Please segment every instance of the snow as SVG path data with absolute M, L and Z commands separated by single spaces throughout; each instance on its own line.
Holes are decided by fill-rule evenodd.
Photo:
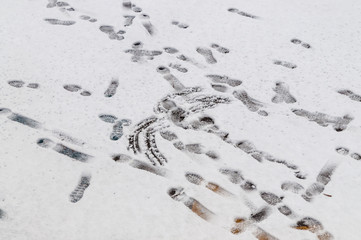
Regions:
M 360 137 L 361 133 L 360 88 L 360 2 L 355 0 L 302 0 L 234 0 L 214 1 L 139 0 L 130 2 L 143 10 L 139 12 L 123 7 L 123 0 L 67 0 L 68 6 L 47 7 L 56 0 L 3 0 L 0 10 L 0 224 L 0 239 L 56 239 L 82 240 L 115 239 L 187 240 L 277 239 L 286 240 L 324 239 L 358 240 L 361 234 L 359 209 L 361 197 L 358 187 L 361 183 L 361 160 L 356 159 L 361 152 Z M 131 119 L 131 126 L 122 125 L 123 136 L 115 141 L 110 139 L 114 124 L 105 122 L 98 117 L 108 113 L 119 119 Z M 272 103 L 276 82 L 283 82 L 297 102 Z M 142 129 L 139 135 L 140 149 L 133 152 L 127 139 L 136 133 L 137 124 L 152 116 L 157 120 L 147 128 Z M 208 101 L 203 112 L 191 112 L 192 107 L 201 106 L 200 97 L 216 96 L 231 101 L 210 107 Z M 176 77 L 185 88 L 200 87 L 202 91 L 175 97 L 172 85 Z M 77 202 L 70 202 L 70 194 L 76 189 L 83 175 L 91 176 L 89 186 L 79 190 L 83 197 Z M 233 87 L 223 83 L 216 83 L 205 75 L 219 75 L 242 81 L 242 85 Z M 256 110 L 237 98 L 234 92 L 243 90 L 259 105 Z M 231 182 L 221 169 L 238 170 L 244 179 Z M 304 189 L 297 193 L 280 188 L 286 181 L 301 184 Z M 136 63 L 131 52 L 162 51 L 151 59 L 142 55 Z M 336 131 L 333 126 L 346 114 L 353 118 L 341 131 Z M 116 78 L 120 84 L 111 98 L 104 95 L 112 80 Z M 197 47 L 210 50 L 217 63 L 207 63 L 207 57 L 197 52 Z M 20 115 L 39 122 L 41 126 L 35 128 L 19 122 Z M 202 145 L 195 154 L 190 147 L 180 150 L 173 146 L 178 143 Z M 281 198 L 279 204 L 268 203 L 261 193 L 271 193 Z M 204 180 L 198 185 L 187 180 L 186 173 L 198 174 Z M 301 226 L 299 221 L 307 217 L 314 219 L 323 225 Z M 86 161 L 78 161 L 69 149 L 92 156 Z M 153 143 L 165 159 L 148 157 Z M 155 110 L 168 95 L 168 103 L 177 105 L 160 111 Z M 44 19 L 75 21 L 73 25 L 52 24 Z M 214 124 L 193 127 L 206 116 L 214 120 Z M 178 138 L 170 141 L 160 136 L 165 131 L 173 132 Z M 301 109 L 322 115 L 295 115 L 293 109 Z M 264 208 L 269 209 L 261 221 L 251 217 Z M 177 108 L 188 112 L 184 120 L 175 119 Z M 257 185 L 252 192 L 242 187 L 246 180 Z M 114 26 L 113 35 L 99 30 L 104 25 Z M 81 90 L 72 92 L 63 88 L 70 84 L 81 86 Z M 287 216 L 277 209 L 286 205 L 294 213 Z M 226 92 L 215 91 L 210 84 L 225 85 Z M 302 197 L 306 190 L 315 191 L 309 202 Z M 230 53 L 222 53 L 210 45 L 215 44 L 228 49 Z M 130 26 L 124 26 L 127 15 L 136 16 Z M 211 191 L 209 183 L 215 184 L 227 192 Z M 250 152 L 242 148 L 241 141 L 254 145 Z M 168 64 L 179 64 L 188 71 L 180 72 Z M 111 158 L 124 153 L 130 158 L 115 161 Z M 339 147 L 348 148 L 348 153 L 343 155 L 335 151 Z M 10 84 L 12 80 L 23 81 L 23 86 L 15 87 Z M 49 146 L 41 145 L 38 139 L 51 139 Z M 172 54 L 165 51 L 166 46 L 175 48 L 179 52 Z M 355 94 L 347 96 L 337 91 L 349 89 Z M 143 42 L 142 49 L 132 48 L 132 43 Z M 245 226 L 235 223 L 235 218 L 244 218 Z M 214 159 L 207 157 L 210 150 L 220 157 Z M 150 23 L 155 33 L 150 34 L 145 27 Z M 159 71 L 158 66 L 168 67 L 169 73 Z M 31 83 L 40 84 L 35 90 L 26 86 Z M 180 195 L 170 194 L 171 189 L 179 189 Z M 88 16 L 96 22 L 80 19 L 82 15 Z M 223 140 L 217 132 L 229 133 Z M 186 61 L 179 59 L 181 54 L 192 60 Z M 243 229 L 239 234 L 232 231 L 237 227 Z M 90 96 L 80 95 L 84 91 L 90 91 Z M 114 35 L 119 29 L 127 33 Z M 110 39 L 122 35 L 124 40 Z M 291 39 L 299 39 L 301 43 L 292 43 Z M 287 164 L 275 162 L 271 159 L 282 160 Z M 296 177 L 298 170 L 305 179 Z M 297 68 L 291 68 L 286 63 L 295 64 Z M 268 112 L 268 116 L 262 116 L 260 111 Z M 148 134 L 155 139 L 147 142 Z M 238 14 L 227 9 L 239 9 Z M 285 165 L 296 165 L 296 170 Z M 179 24 L 188 24 L 186 29 Z M 310 44 L 310 49 L 301 45 Z

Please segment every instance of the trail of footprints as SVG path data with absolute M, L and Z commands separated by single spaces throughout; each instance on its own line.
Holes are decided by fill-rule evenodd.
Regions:
M 280 213 L 292 219 L 300 219 L 292 227 L 301 230 L 307 230 L 316 234 L 319 239 L 325 239 L 329 240 L 333 238 L 331 234 L 327 232 L 319 221 L 311 217 L 300 217 L 287 206 L 282 203 L 283 197 L 279 197 L 273 193 L 261 191 L 260 196 L 269 206 L 277 208 Z M 234 225 L 230 230 L 233 234 L 239 234 L 251 228 L 256 239 L 277 239 L 269 233 L 258 227 L 256 224 L 268 218 L 271 212 L 271 208 L 266 206 L 255 210 L 253 212 L 248 218 L 235 218 Z M 187 195 L 183 187 L 173 187 L 168 190 L 168 195 L 176 201 L 180 202 L 201 218 L 207 221 L 211 221 L 218 217 L 215 213 L 193 197 Z M 123 154 L 113 155 L 113 160 L 128 164 L 132 167 L 149 172 L 162 177 L 171 177 L 166 170 L 141 162 Z M 185 175 L 187 181 L 198 186 L 203 186 L 211 191 L 224 197 L 234 196 L 234 194 L 215 183 L 206 181 L 203 177 L 196 173 L 187 172 Z M 230 181 L 235 184 L 240 184 L 242 181 L 241 187 L 246 191 L 252 191 L 256 190 L 256 186 L 252 183 L 244 180 L 243 176 L 238 171 L 227 169 L 220 169 L 221 173 L 229 177 Z M 329 175 L 322 170 L 319 175 L 318 179 L 323 179 Z

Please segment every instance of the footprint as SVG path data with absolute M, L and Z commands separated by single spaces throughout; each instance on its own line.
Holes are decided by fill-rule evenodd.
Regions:
M 138 42 L 134 42 L 132 45 L 132 48 L 135 49 L 139 49 L 143 48 L 143 43 L 139 41 L 136 41 Z
M 357 161 L 361 160 L 361 155 L 357 153 L 352 153 L 350 156 L 356 160 L 359 160 Z
M 279 65 L 290 69 L 294 69 L 298 66 L 294 64 L 289 62 L 277 60 L 275 60 L 272 62 L 276 65 Z
M 119 41 L 124 39 L 124 37 L 120 34 L 118 32 L 116 33 L 113 26 L 109 25 L 101 25 L 99 28 L 100 31 L 108 35 L 108 38 L 112 40 L 119 40 Z
M 82 199 L 83 196 L 85 191 L 89 186 L 90 184 L 91 176 L 89 175 L 83 175 L 80 180 L 80 181 L 74 190 L 70 195 L 70 202 L 75 203 Z
M 128 10 L 130 10 L 132 8 L 132 4 L 131 1 L 127 0 L 123 0 L 122 6 L 124 6 L 122 7 Z
M 276 195 L 270 192 L 261 192 L 260 195 L 263 200 L 269 204 L 274 206 L 281 202 L 282 202 L 283 197 L 279 197 Z
M 0 210 L 0 220 L 3 219 L 5 219 L 7 215 L 5 211 L 1 209 Z
M 129 163 L 130 166 L 137 169 L 146 171 L 159 176 L 166 176 L 166 170 L 149 164 L 141 161 L 135 160 L 134 160 Z
M 344 89 L 336 91 L 340 94 L 344 95 L 348 97 L 352 100 L 354 101 L 361 102 L 361 95 L 356 94 L 350 90 Z
M 346 129 L 348 125 L 353 119 L 352 117 L 348 115 L 344 115 L 343 117 L 337 117 L 318 112 L 310 112 L 306 110 L 302 109 L 292 109 L 292 112 L 298 116 L 306 118 L 310 121 L 314 121 L 315 122 L 319 125 L 323 127 L 327 127 L 330 123 L 331 124 L 335 131 L 339 132 L 342 131 Z
M 230 50 L 224 47 L 219 46 L 218 44 L 212 43 L 211 46 L 211 48 L 213 48 L 217 50 L 217 51 L 221 53 L 226 54 L 230 52 Z
M 73 84 L 65 84 L 67 85 L 63 85 L 63 88 L 68 91 L 71 92 L 77 92 L 82 89 L 81 86 Z M 83 90 L 80 94 L 80 95 L 85 96 L 91 96 L 91 93 L 89 91 Z
M 271 210 L 268 206 L 264 207 L 251 214 L 250 219 L 251 220 L 256 222 L 260 222 L 266 219 L 270 216 Z
M 214 57 L 211 50 L 207 48 L 198 47 L 196 50 L 199 54 L 203 56 L 208 64 L 213 64 L 217 63 L 217 61 Z
M 288 216 L 292 215 L 293 212 L 292 211 L 288 206 L 284 205 L 279 207 L 278 206 L 279 213 L 280 211 L 283 215 Z
M 242 11 L 237 10 L 239 9 L 233 8 L 229 8 L 228 11 L 232 13 L 236 13 L 242 16 L 243 16 L 255 19 L 260 18 L 256 16 Z
M 224 76 L 212 74 L 209 74 L 205 76 L 213 81 L 211 82 L 217 83 L 221 83 L 226 84 L 232 87 L 234 87 L 238 86 L 242 84 L 242 81 L 234 79 L 229 78 L 229 77 L 224 75 Z
M 221 168 L 223 169 L 219 169 L 219 172 L 228 177 L 229 181 L 235 184 L 239 184 L 244 181 L 244 179 L 240 171 L 229 169 Z
M 122 119 L 122 120 L 115 122 L 115 124 L 113 126 L 113 130 L 110 136 L 110 139 L 114 141 L 118 140 L 119 139 L 123 136 L 123 126 L 129 126 L 131 124 L 131 120 L 126 119 Z
M 28 88 L 37 89 L 41 86 L 37 83 L 29 83 L 27 86 Z
M 185 23 L 181 23 L 177 21 L 172 21 L 172 25 L 179 26 L 177 27 L 185 29 L 189 27 L 189 25 Z
M 276 86 L 273 89 L 276 94 L 272 99 L 272 102 L 275 103 L 280 103 L 284 102 L 289 104 L 290 103 L 295 103 L 297 100 L 290 94 L 288 85 L 286 83 L 282 82 L 276 82 Z
M 319 173 L 316 179 L 316 182 L 312 183 L 301 196 L 307 201 L 310 202 L 313 198 L 315 196 L 321 194 L 324 190 L 325 186 L 331 181 L 331 177 L 337 167 L 338 166 L 330 162 L 327 162 L 323 167 Z
M 110 123 L 114 123 L 113 128 L 113 130 L 110 135 L 110 139 L 114 141 L 116 141 L 120 139 L 123 135 L 123 126 L 127 126 L 131 125 L 131 120 L 127 119 L 116 120 L 119 118 L 109 114 L 102 114 L 98 116 L 100 117 L 99 118 L 105 122 Z
M 66 2 L 58 2 L 55 4 L 59 7 L 65 7 L 70 5 Z
M 143 20 L 142 23 L 143 26 L 152 37 L 155 33 L 155 29 L 153 25 L 152 25 L 150 21 Z
M 18 88 L 22 88 L 25 84 L 25 82 L 20 80 L 11 80 L 7 82 L 9 83 L 8 84 L 13 87 Z M 26 86 L 29 88 L 35 89 L 39 88 L 40 85 L 37 83 L 30 83 Z
M 148 60 L 153 60 L 155 56 L 158 56 L 162 54 L 162 52 L 160 51 L 154 50 L 154 51 L 139 49 L 128 49 L 123 52 L 127 53 L 132 54 L 131 61 L 134 62 L 141 62 L 145 61 L 144 57 L 147 57 Z
M 294 228 L 300 230 L 307 230 L 315 234 L 319 240 L 333 240 L 334 238 L 330 232 L 325 231 L 323 225 L 317 220 L 310 217 L 305 217 L 297 222 L 296 225 L 292 226 Z
M 12 81 L 8 81 L 8 84 L 13 87 L 19 88 L 24 87 L 22 86 L 26 83 L 20 80 L 10 80 Z
M 78 85 L 70 84 L 65 85 L 63 86 L 65 90 L 72 92 L 76 92 L 80 90 L 82 88 Z
M 304 187 L 302 185 L 295 182 L 292 182 L 288 181 L 283 183 L 282 182 L 281 189 L 284 191 L 290 191 L 297 194 L 304 190 Z
M 175 48 L 170 47 L 167 47 L 163 48 L 165 52 L 170 54 L 174 54 L 180 52 Z
M 253 98 L 251 98 L 245 90 L 238 90 L 233 92 L 233 96 L 237 99 L 241 101 L 250 111 L 255 112 L 259 110 L 260 108 L 264 107 L 263 103 Z
M 22 115 L 15 113 L 13 113 L 10 109 L 6 108 L 0 108 L 0 115 L 4 115 L 8 117 L 7 118 L 15 122 L 17 122 L 29 127 L 37 129 L 39 129 L 43 126 L 42 125 L 41 123 L 37 121 Z
M 205 220 L 208 221 L 215 216 L 213 212 L 212 212 L 203 205 L 200 202 L 193 198 L 188 196 L 184 191 L 184 189 L 180 187 L 176 188 L 172 188 L 168 190 L 168 195 L 173 199 L 182 203 L 200 217 Z
M 298 44 L 296 45 L 301 44 L 302 47 L 310 49 L 308 48 L 311 48 L 311 45 L 302 41 L 298 39 L 294 38 L 295 39 L 291 39 L 291 42 L 294 44 Z
M 180 91 L 184 89 L 185 89 L 185 87 L 175 76 L 171 74 L 169 68 L 168 68 L 164 66 L 160 66 L 157 68 L 157 72 L 161 74 L 162 74 L 163 78 L 168 81 L 168 82 L 176 91 Z
M 118 85 L 119 87 L 119 83 L 118 79 L 114 78 L 113 78 L 110 84 L 105 92 L 104 91 L 104 96 L 107 97 L 111 97 L 115 95 Z
M 135 16 L 129 15 L 125 15 L 123 16 L 125 19 L 124 26 L 127 27 L 132 25 L 133 23 L 133 19 L 134 21 Z
M 227 86 L 219 84 L 211 84 L 211 87 L 215 90 L 219 92 L 223 92 L 223 93 L 228 91 L 228 90 Z
M 186 173 L 185 176 L 187 181 L 188 181 L 193 184 L 197 185 L 201 185 L 218 194 L 224 196 L 233 196 L 233 194 L 221 187 L 217 184 L 215 183 L 209 182 L 204 179 L 199 175 L 194 173 Z
M 77 22 L 73 21 L 69 21 L 56 19 L 49 18 L 45 18 L 44 21 L 48 22 L 50 24 L 55 25 L 59 25 L 68 26 L 73 25 Z
M 349 153 L 349 149 L 342 147 L 338 147 L 334 150 L 336 150 L 336 152 L 342 155 L 348 155 Z
M 197 154 L 202 154 L 204 152 L 203 149 L 204 148 L 201 144 L 195 143 L 197 144 L 187 144 L 185 145 L 185 149 L 189 152 Z
M 64 155 L 81 162 L 87 162 L 92 156 L 72 149 L 62 144 L 56 143 L 55 143 L 51 140 L 47 138 L 42 138 L 37 141 L 37 145 L 44 148 L 51 148 L 55 151 L 59 153 Z
M 86 15 L 83 15 L 79 16 L 80 19 L 85 20 L 90 20 L 91 18 L 91 17 Z
M 132 9 L 132 11 L 138 13 L 142 12 L 142 9 L 139 7 L 134 6 Z
M 105 122 L 110 123 L 115 123 L 115 122 L 118 118 L 116 116 L 108 114 L 103 114 L 99 115 L 99 118 Z
M 187 68 L 185 68 L 181 67 L 181 64 L 174 64 L 170 63 L 169 66 L 170 67 L 179 71 L 180 72 L 184 73 L 188 72 Z
M 161 137 L 162 137 L 168 141 L 173 141 L 178 139 L 177 135 L 175 133 L 168 131 L 161 131 L 160 133 Z
M 57 7 L 56 6 L 57 0 L 48 0 L 48 3 L 46 7 L 49 8 Z
M 128 163 L 128 165 L 134 168 L 141 170 L 146 171 L 153 174 L 164 177 L 168 176 L 167 175 L 167 170 L 157 167 L 141 161 L 134 159 L 133 160 L 130 156 L 123 154 L 116 154 L 118 155 L 113 155 L 112 158 L 114 161 L 122 163 Z
M 77 139 L 73 137 L 72 137 L 65 133 L 57 130 L 53 131 L 52 132 L 53 136 L 61 140 L 62 141 L 69 142 L 69 143 L 77 145 L 82 146 L 86 143 L 85 142 L 79 139 Z
M 84 15 L 79 16 L 80 19 L 88 21 L 93 23 L 98 21 L 96 20 L 98 19 L 92 18 L 90 16 Z

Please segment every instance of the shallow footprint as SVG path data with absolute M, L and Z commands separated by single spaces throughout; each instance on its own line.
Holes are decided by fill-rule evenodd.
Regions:
M 19 88 L 24 87 L 22 86 L 26 83 L 20 80 L 10 80 L 12 81 L 8 81 L 8 84 L 13 87 Z
M 205 58 L 206 62 L 210 64 L 214 64 L 218 62 L 217 61 L 214 57 L 211 50 L 206 48 L 198 47 L 196 50 L 197 52 Z
M 74 190 L 70 195 L 70 201 L 73 203 L 75 203 L 82 199 L 83 196 L 86 189 L 87 188 L 89 187 L 90 183 L 91 176 L 89 175 L 85 175 L 81 177 L 80 181 Z
M 68 91 L 72 92 L 76 92 L 80 90 L 82 88 L 78 85 L 68 84 L 66 85 L 64 85 L 63 88 Z
M 69 21 L 56 19 L 47 18 L 43 20 L 49 23 L 50 24 L 55 25 L 59 25 L 68 26 L 73 25 L 77 22 L 73 21 Z

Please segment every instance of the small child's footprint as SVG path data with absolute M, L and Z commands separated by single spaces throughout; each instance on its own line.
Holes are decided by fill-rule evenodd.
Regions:
M 177 27 L 185 29 L 189 27 L 189 25 L 185 23 L 181 23 L 177 21 L 172 21 L 172 25 L 179 26 Z
M 273 62 L 275 65 L 279 65 L 287 68 L 294 69 L 298 66 L 294 64 L 289 62 L 277 60 L 275 60 Z
M 291 40 L 292 43 L 297 45 L 300 44 L 301 44 L 302 47 L 310 49 L 308 48 L 311 48 L 311 45 L 302 41 L 298 39 L 294 39 L 296 38 L 292 39 Z
M 50 24 L 55 25 L 59 25 L 68 26 L 73 25 L 77 22 L 73 21 L 60 20 L 58 19 L 47 18 L 43 20 L 49 23 Z
M 72 84 L 67 84 L 63 86 L 64 89 L 70 92 L 77 92 L 82 89 L 81 86 Z M 92 94 L 88 91 L 84 90 L 80 93 L 80 95 L 85 96 L 89 96 Z
M 221 53 L 226 54 L 230 52 L 230 50 L 224 47 L 220 46 L 217 44 L 213 43 L 212 45 L 211 43 L 211 48 L 213 48 L 217 50 L 217 51 Z
M 24 86 L 25 82 L 21 80 L 12 80 L 8 81 L 8 84 L 13 87 L 20 88 Z M 39 88 L 40 85 L 37 83 L 31 83 L 27 84 L 27 87 L 30 88 L 35 89 Z

